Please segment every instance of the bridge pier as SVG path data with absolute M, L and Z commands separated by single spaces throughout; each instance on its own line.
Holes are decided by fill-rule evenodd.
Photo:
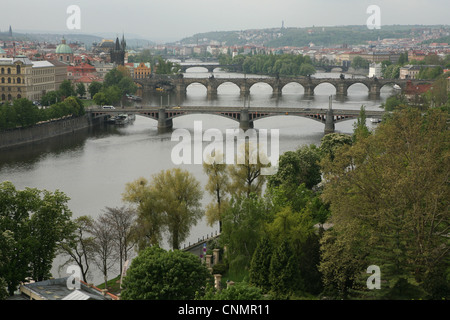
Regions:
M 325 124 L 324 134 L 334 133 L 335 132 L 334 113 L 332 107 L 332 96 L 330 96 L 329 99 L 329 107 L 326 113 Z
M 207 87 L 207 93 L 208 97 L 213 97 L 217 96 L 217 86 L 213 85 L 214 84 L 209 83 Z
M 375 84 L 370 85 L 369 94 L 369 98 L 371 99 L 375 99 L 380 97 L 380 94 L 381 88 L 379 84 L 375 83 Z
M 164 108 L 160 108 L 158 114 L 158 124 L 157 129 L 158 127 L 158 132 L 167 132 L 171 130 L 173 126 L 173 122 L 172 119 L 167 119 L 167 116 L 166 111 Z
M 344 83 L 338 83 L 336 87 L 336 95 L 343 96 L 347 96 L 348 88 L 348 86 Z
M 250 89 L 246 82 L 242 82 L 244 83 L 240 84 L 240 94 L 243 95 L 248 95 L 250 93 Z
M 306 84 L 308 85 L 304 85 L 304 95 L 307 96 L 314 96 L 314 90 L 315 86 L 311 84 Z
M 240 123 L 239 125 L 240 129 L 244 130 L 245 131 L 254 127 L 253 121 L 250 120 L 248 109 L 242 109 L 240 113 Z

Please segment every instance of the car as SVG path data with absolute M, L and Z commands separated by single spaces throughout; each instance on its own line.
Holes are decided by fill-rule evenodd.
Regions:
M 115 109 L 115 107 L 113 106 L 103 106 L 103 109 Z

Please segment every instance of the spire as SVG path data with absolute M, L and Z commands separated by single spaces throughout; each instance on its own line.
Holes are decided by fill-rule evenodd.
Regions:
M 117 36 L 115 44 L 115 50 L 120 50 L 120 46 L 119 39 Z
M 122 36 L 121 46 L 122 50 L 124 50 L 125 52 L 126 46 L 126 42 L 124 37 L 124 33 Z

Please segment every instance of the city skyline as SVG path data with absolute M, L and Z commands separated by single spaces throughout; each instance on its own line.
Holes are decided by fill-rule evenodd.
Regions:
M 198 0 L 188 1 L 177 0 L 144 2 L 139 0 L 122 1 L 114 0 L 107 1 L 103 0 L 92 2 L 84 0 L 75 1 L 71 0 L 45 0 L 38 2 L 23 0 L 20 15 L 13 14 L 5 16 L 0 27 L 1 31 L 7 31 L 10 24 L 15 32 L 25 30 L 29 32 L 99 34 L 125 34 L 160 43 L 180 40 L 198 33 L 217 31 L 232 31 L 281 27 L 283 22 L 285 27 L 297 27 L 351 25 L 364 25 L 370 16 L 366 9 L 371 5 L 379 5 L 381 12 L 381 26 L 386 25 L 448 25 L 448 14 L 450 3 L 445 0 L 433 0 L 426 2 L 415 0 L 410 1 L 400 0 L 395 2 L 386 0 L 374 1 L 363 1 L 349 0 L 343 1 L 319 0 L 312 2 L 289 0 L 274 1 L 270 0 L 249 0 L 243 1 L 231 0 L 226 2 Z M 66 23 L 71 14 L 66 12 L 70 5 L 77 5 L 80 9 L 80 29 L 69 30 Z M 18 2 L 1 4 L 5 11 L 14 12 Z

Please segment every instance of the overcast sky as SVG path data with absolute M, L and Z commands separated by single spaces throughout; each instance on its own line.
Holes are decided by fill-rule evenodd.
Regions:
M 378 5 L 381 10 L 381 25 L 404 24 L 410 25 L 415 24 L 429 25 L 434 24 L 450 24 L 450 0 L 126 0 L 14 0 L 1 0 L 1 10 L 12 14 L 3 14 L 0 23 L 0 30 L 5 31 L 11 25 L 14 30 L 28 30 L 73 33 L 86 33 L 90 34 L 106 32 L 129 35 L 139 35 L 144 38 L 159 42 L 178 40 L 202 32 L 253 29 L 280 27 L 283 20 L 286 27 L 332 26 L 337 25 L 365 25 L 370 15 L 366 11 L 369 5 Z M 69 16 L 66 12 L 69 5 L 78 5 L 81 11 L 81 30 L 70 30 L 65 26 Z

